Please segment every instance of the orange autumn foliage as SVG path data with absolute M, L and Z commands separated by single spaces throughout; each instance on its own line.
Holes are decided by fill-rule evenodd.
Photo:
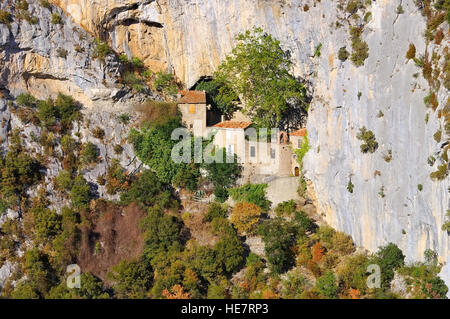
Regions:
M 352 299 L 359 299 L 360 293 L 361 292 L 357 289 L 350 289 L 349 294 Z
M 317 263 L 321 260 L 325 253 L 325 251 L 324 247 L 319 243 L 321 242 L 317 242 L 313 245 L 312 250 L 312 260 Z
M 172 287 L 170 292 L 169 293 L 168 289 L 164 289 L 163 293 L 162 291 L 162 295 L 168 299 L 190 299 L 190 295 L 188 292 L 184 292 L 184 288 L 181 285 L 177 284 Z
M 267 289 L 262 292 L 262 298 L 265 299 L 278 299 L 281 297 L 279 296 L 281 295 L 277 294 L 271 290 L 269 289 Z

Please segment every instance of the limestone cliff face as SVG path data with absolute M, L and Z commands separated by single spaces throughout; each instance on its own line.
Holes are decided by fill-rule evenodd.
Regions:
M 121 84 L 119 80 L 121 68 L 117 57 L 111 54 L 106 56 L 103 60 L 94 58 L 95 43 L 93 37 L 64 14 L 60 8 L 56 7 L 46 8 L 40 5 L 39 1 L 29 1 L 29 10 L 30 16 L 38 18 L 37 23 L 33 24 L 23 19 L 16 18 L 8 25 L 0 23 L 0 89 L 5 88 L 14 96 L 27 91 L 38 98 L 45 99 L 60 92 L 70 95 L 87 107 L 91 107 L 95 104 L 97 108 L 101 106 L 108 107 L 118 102 L 129 101 L 131 89 Z M 12 1 L 1 1 L 0 8 L 15 13 Z M 52 23 L 52 14 L 61 17 L 61 23 Z
M 448 261 L 449 235 L 441 229 L 449 203 L 449 178 L 439 182 L 430 180 L 429 173 L 435 171 L 439 160 L 432 167 L 426 162 L 430 155 L 437 157 L 449 139 L 444 136 L 438 144 L 432 136 L 444 124 L 434 111 L 425 107 L 423 99 L 428 92 L 428 85 L 424 79 L 413 75 L 422 71 L 404 57 L 410 43 L 414 43 L 418 53 L 424 53 L 426 48 L 424 36 L 425 20 L 412 0 L 393 1 L 381 0 L 374 2 L 365 10 L 372 13 L 369 23 L 360 18 L 356 23 L 365 25 L 362 37 L 369 45 L 369 56 L 363 66 L 357 68 L 348 60 L 342 63 L 338 58 L 338 51 L 342 46 L 351 47 L 348 29 L 349 14 L 337 8 L 340 1 L 268 0 L 254 0 L 250 1 L 192 0 L 130 1 L 122 0 L 54 0 L 82 26 L 93 33 L 107 35 L 114 49 L 143 59 L 151 68 L 172 70 L 189 88 L 202 76 L 211 75 L 221 60 L 232 48 L 235 34 L 258 25 L 282 41 L 283 47 L 289 50 L 295 63 L 293 72 L 310 80 L 314 98 L 307 125 L 312 149 L 306 156 L 304 166 L 306 175 L 312 182 L 320 211 L 331 225 L 352 235 L 357 243 L 372 250 L 390 241 L 397 243 L 410 259 L 422 259 L 424 250 L 430 248 L 437 250 L 443 262 Z M 374 154 L 362 154 L 356 134 L 362 126 L 373 131 L 380 145 Z M 442 87 L 438 92 L 439 110 L 447 103 L 448 91 Z M 322 43 L 320 56 L 313 57 L 314 49 Z M 354 186 L 353 194 L 346 189 L 350 179 Z M 404 12 L 400 14 L 395 10 L 401 1 Z M 392 160 L 388 162 L 382 157 L 392 152 Z M 444 275 L 448 283 L 448 270 Z M 442 43 L 448 43 L 448 35 Z

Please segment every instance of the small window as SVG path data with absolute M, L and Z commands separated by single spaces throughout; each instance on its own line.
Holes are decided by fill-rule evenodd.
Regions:
M 275 159 L 275 150 L 276 149 L 272 148 L 270 150 L 270 155 L 272 159 Z
M 189 107 L 189 113 L 191 114 L 195 114 L 196 112 L 195 104 L 190 104 Z
M 190 129 L 193 129 L 193 124 L 191 124 L 189 125 Z
M 255 146 L 251 146 L 250 149 L 250 155 L 251 157 L 255 157 L 256 153 L 256 151 Z

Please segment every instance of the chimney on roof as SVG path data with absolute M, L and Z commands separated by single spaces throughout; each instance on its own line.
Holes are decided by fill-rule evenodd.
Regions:
M 223 115 L 221 115 L 221 122 L 224 122 L 225 120 L 225 116 Z

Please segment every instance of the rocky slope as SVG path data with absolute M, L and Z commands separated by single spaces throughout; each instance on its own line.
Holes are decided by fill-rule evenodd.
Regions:
M 345 11 L 346 1 L 264 0 L 243 1 L 190 0 L 130 1 L 126 0 L 52 0 L 74 18 L 75 22 L 92 33 L 104 36 L 117 51 L 142 58 L 150 68 L 171 70 L 189 87 L 203 76 L 211 75 L 221 60 L 232 48 L 234 35 L 253 26 L 260 26 L 281 40 L 283 47 L 289 50 L 295 63 L 294 72 L 310 81 L 314 96 L 307 125 L 312 148 L 305 158 L 304 169 L 313 186 L 318 208 L 331 225 L 352 235 L 357 243 L 372 250 L 389 241 L 397 243 L 410 259 L 422 259 L 424 250 L 430 248 L 437 250 L 443 263 L 449 261 L 449 235 L 440 228 L 446 222 L 445 215 L 449 207 L 449 178 L 439 181 L 432 181 L 429 176 L 440 164 L 439 157 L 447 151 L 448 137 L 444 134 L 438 141 L 432 137 L 445 125 L 441 116 L 448 99 L 448 90 L 442 86 L 435 92 L 440 106 L 435 112 L 425 106 L 423 101 L 429 90 L 429 85 L 413 62 L 405 58 L 410 43 L 414 44 L 418 54 L 435 51 L 442 56 L 435 64 L 442 67 L 445 48 L 448 44 L 448 24 L 441 25 L 446 35 L 440 46 L 425 41 L 426 19 L 419 8 L 422 2 L 410 0 L 388 1 L 374 1 L 353 15 Z M 346 46 L 350 52 L 351 44 L 349 32 L 349 24 L 363 26 L 362 39 L 368 43 L 369 55 L 363 66 L 357 67 L 348 60 L 342 63 L 338 58 L 339 48 Z M 362 154 L 357 134 L 363 126 L 374 133 L 379 146 L 374 154 Z M 442 273 L 448 284 L 450 277 L 447 266 Z M 438 160 L 430 166 L 428 160 L 431 155 Z M 350 180 L 353 185 L 353 194 L 347 190 Z M 320 44 L 320 54 L 313 55 Z

